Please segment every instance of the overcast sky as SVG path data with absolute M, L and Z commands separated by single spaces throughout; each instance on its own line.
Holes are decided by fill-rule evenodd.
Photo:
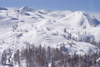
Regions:
M 0 0 L 0 6 L 3 7 L 14 7 L 21 8 L 23 6 L 27 6 L 37 9 L 42 9 L 57 10 L 63 10 L 78 11 L 84 11 L 91 14 L 97 16 L 95 17 L 100 18 L 100 0 Z

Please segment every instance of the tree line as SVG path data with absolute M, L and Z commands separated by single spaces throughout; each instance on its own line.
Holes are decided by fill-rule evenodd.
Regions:
M 68 49 L 65 49 L 63 52 L 63 48 L 64 46 L 59 47 L 61 48 L 51 48 L 49 45 L 47 48 L 40 45 L 38 46 L 33 46 L 35 45 L 30 46 L 28 43 L 28 47 L 24 48 L 21 50 L 16 50 L 16 53 L 15 51 L 12 55 L 12 53 L 8 53 L 7 50 L 3 50 L 5 51 L 2 53 L 0 62 L 2 66 L 3 65 L 4 66 L 8 64 L 9 66 L 10 67 L 15 67 L 13 66 L 18 65 L 20 67 L 50 67 L 48 66 L 55 67 L 89 67 L 93 66 L 98 67 L 100 66 L 100 61 L 97 62 L 96 60 L 100 57 L 100 53 L 99 51 L 95 53 L 92 53 L 88 52 L 88 54 L 83 55 L 79 55 L 75 53 L 71 54 Z

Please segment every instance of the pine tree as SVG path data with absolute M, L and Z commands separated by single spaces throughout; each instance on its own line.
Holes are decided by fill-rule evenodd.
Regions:
M 50 62 L 51 56 L 51 50 L 50 46 L 48 46 L 47 51 L 47 61 Z
M 2 55 L 1 56 L 1 64 L 4 65 L 6 64 L 7 57 L 7 53 L 6 50 L 4 50 Z
M 66 33 L 66 28 L 64 28 L 64 32 Z
M 53 60 L 52 59 L 51 67 L 56 67 L 56 66 Z
M 71 39 L 71 34 L 69 32 L 68 37 L 68 39 Z

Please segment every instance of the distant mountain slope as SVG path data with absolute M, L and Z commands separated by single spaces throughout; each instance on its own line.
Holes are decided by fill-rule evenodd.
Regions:
M 1 7 L 0 6 L 0 10 L 9 10 L 7 8 Z

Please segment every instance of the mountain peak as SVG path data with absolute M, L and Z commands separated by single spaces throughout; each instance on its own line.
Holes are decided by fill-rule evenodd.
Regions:
M 0 6 L 0 10 L 9 10 L 7 8 L 1 7 Z
M 79 11 L 75 11 L 74 14 L 78 14 L 85 15 L 83 14 L 90 15 L 86 13 L 87 12 Z
M 63 20 L 69 23 L 72 27 L 77 28 L 85 26 L 87 26 L 87 28 L 93 27 L 95 24 L 96 26 L 100 25 L 100 23 L 97 19 L 92 16 L 91 17 L 88 13 L 80 11 L 77 11 L 73 12 L 73 13 L 69 15 L 64 18 L 62 18 L 62 22 Z
M 27 6 L 23 6 L 23 7 L 19 9 L 23 12 L 29 11 L 27 12 L 35 12 L 37 10 Z

